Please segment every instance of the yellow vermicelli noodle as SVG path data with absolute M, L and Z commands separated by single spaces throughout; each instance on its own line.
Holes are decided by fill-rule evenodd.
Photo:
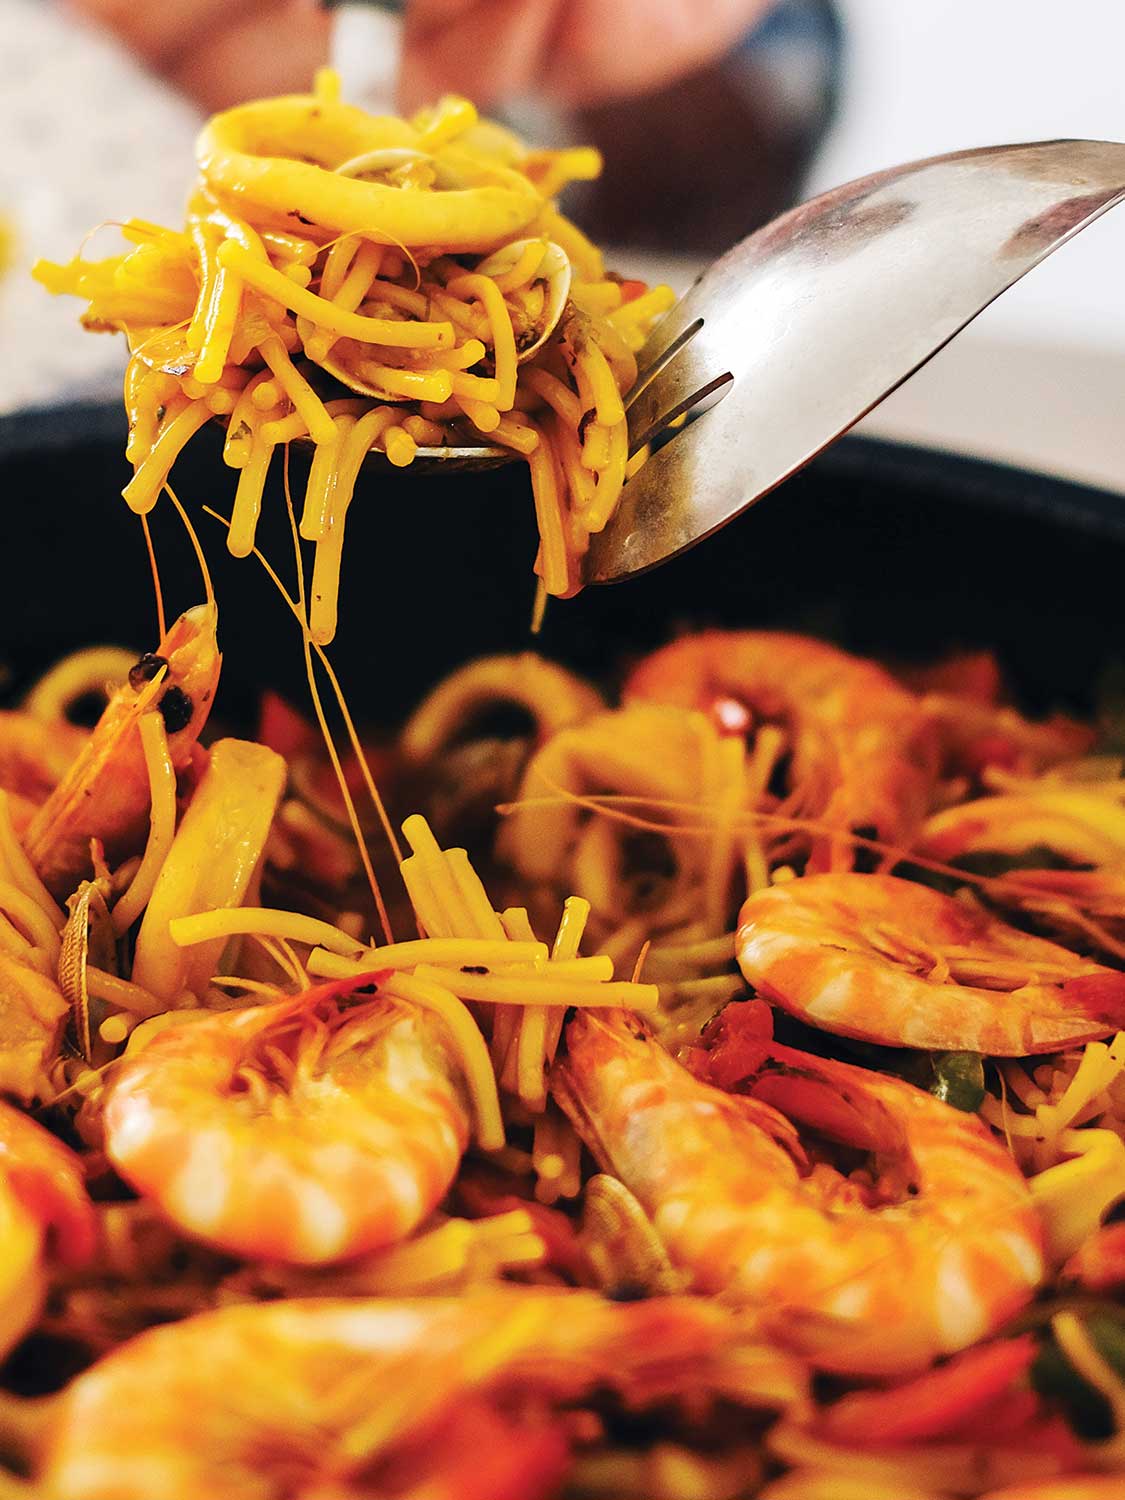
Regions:
M 540 541 L 535 567 L 546 595 L 573 594 L 588 537 L 607 525 L 625 484 L 628 443 L 622 398 L 636 378 L 635 351 L 673 299 L 668 287 L 647 288 L 606 273 L 600 252 L 558 211 L 553 199 L 570 180 L 597 175 L 600 160 L 591 149 L 533 152 L 507 132 L 479 120 L 468 101 L 452 97 L 408 120 L 372 116 L 339 101 L 335 76 L 325 73 L 314 93 L 246 104 L 212 118 L 198 139 L 197 178 L 181 231 L 131 219 L 119 227 L 130 248 L 116 257 L 37 265 L 35 275 L 50 291 L 83 297 L 85 327 L 125 332 L 132 353 L 124 382 L 133 477 L 123 494 L 141 516 L 152 509 L 182 448 L 212 418 L 228 424 L 223 460 L 238 473 L 227 546 L 240 557 L 252 550 L 265 482 L 278 450 L 299 439 L 314 449 L 299 530 L 317 548 L 309 608 L 313 639 L 322 645 L 334 636 L 346 519 L 363 458 L 374 447 L 395 467 L 409 467 L 419 449 L 486 444 L 509 450 L 530 467 Z

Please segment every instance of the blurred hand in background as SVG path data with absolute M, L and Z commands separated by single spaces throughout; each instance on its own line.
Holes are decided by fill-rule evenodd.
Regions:
M 445 92 L 462 92 L 485 107 L 518 94 L 535 93 L 563 104 L 586 104 L 638 94 L 690 72 L 730 49 L 771 4 L 773 0 L 411 0 L 406 10 L 401 100 L 408 110 Z M 305 88 L 315 68 L 328 58 L 328 19 L 313 0 L 67 0 L 73 9 L 110 28 L 150 66 L 211 110 L 251 97 Z
M 516 95 L 537 94 L 564 106 L 595 104 L 642 94 L 695 70 L 729 51 L 771 5 L 774 0 L 413 0 L 407 9 L 402 84 L 404 101 L 410 106 L 449 91 L 464 93 L 486 107 Z
M 839 34 L 830 0 L 407 0 L 404 18 L 399 101 L 407 112 L 448 92 L 462 93 L 498 115 L 512 105 L 517 128 L 547 145 L 578 138 L 600 147 L 606 164 L 602 179 L 570 202 L 594 235 L 663 252 L 706 254 L 723 249 L 790 202 L 830 109 Z M 313 0 L 63 0 L 70 9 L 106 27 L 151 68 L 209 111 L 276 92 L 303 91 L 329 52 L 330 16 Z
M 327 60 L 329 20 L 311 0 L 63 0 L 66 7 L 115 33 L 145 64 L 210 111 L 263 95 L 307 90 L 313 71 Z

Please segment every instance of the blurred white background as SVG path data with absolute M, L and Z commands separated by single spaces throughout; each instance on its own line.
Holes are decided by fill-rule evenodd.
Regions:
M 1070 136 L 1125 139 L 1125 101 L 1118 62 L 1125 44 L 1125 7 L 1110 0 L 845 0 L 837 0 L 849 35 L 842 109 L 819 158 L 810 190 L 820 190 L 895 162 L 976 145 Z M 1086 230 L 998 300 L 930 364 L 863 423 L 861 429 L 1001 458 L 1125 491 L 1125 219 L 1123 206 Z
M 93 225 L 130 214 L 175 224 L 182 216 L 198 119 L 195 109 L 145 73 L 115 41 L 97 33 L 48 0 L 0 0 L 0 215 L 13 239 L 12 265 L 0 281 L 0 410 L 118 389 L 124 358 L 121 339 L 87 334 L 76 324 L 77 301 L 51 297 L 26 275 L 34 257 L 69 260 Z M 117 253 L 120 240 L 108 230 L 87 245 L 90 257 Z
M 51 299 L 23 274 L 34 255 L 68 258 L 92 224 L 129 213 L 176 222 L 188 183 L 197 112 L 135 64 L 113 41 L 92 31 L 49 0 L 0 0 L 0 128 L 7 148 L 0 156 L 0 213 L 16 232 L 16 264 L 0 285 L 0 410 L 115 388 L 123 358 L 115 340 L 82 334 L 75 324 L 76 303 Z M 930 153 L 981 144 L 1067 135 L 1125 138 L 1125 107 L 1118 69 L 1125 42 L 1125 7 L 1103 0 L 853 0 L 838 0 L 848 35 L 841 109 L 817 162 L 810 188 L 818 190 L 883 166 Z M 1125 491 L 1125 293 L 1118 276 L 1125 259 L 1125 207 L 1108 215 L 1012 290 L 866 422 L 865 429 L 1018 461 Z M 111 234 L 92 242 L 88 254 L 113 253 Z

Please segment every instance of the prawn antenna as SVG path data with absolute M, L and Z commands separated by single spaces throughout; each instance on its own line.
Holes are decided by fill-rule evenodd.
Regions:
M 139 517 L 145 543 L 153 585 L 157 622 L 157 639 L 162 640 L 166 633 L 166 619 L 162 587 L 148 515 L 142 512 Z
M 186 531 L 196 557 L 201 573 L 207 604 L 213 607 L 215 603 L 215 595 L 212 579 L 201 542 L 186 510 L 169 483 L 165 482 L 164 488 L 176 510 Z
M 296 612 L 306 643 L 310 644 L 328 678 L 368 795 L 397 865 L 402 865 L 404 853 L 376 783 L 338 676 L 324 648 L 312 640 L 308 621 L 300 541 L 289 480 L 289 445 L 285 446 L 283 466 L 284 491 L 293 545 L 298 584 L 299 607 Z
M 389 916 L 362 829 L 355 805 L 331 731 L 315 676 L 313 649 L 323 662 L 323 650 L 312 643 L 303 603 L 304 597 L 303 573 L 299 575 L 299 601 L 293 599 L 276 571 L 256 544 L 251 551 L 296 619 L 301 629 L 309 690 L 318 723 L 348 817 L 349 822 L 385 940 L 388 944 L 395 942 Z M 205 504 L 202 511 L 229 530 L 230 520 Z

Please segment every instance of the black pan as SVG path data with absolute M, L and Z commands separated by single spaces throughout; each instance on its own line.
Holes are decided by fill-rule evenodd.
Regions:
M 597 589 L 549 608 L 542 649 L 603 679 L 624 658 L 659 642 L 682 624 L 776 625 L 811 630 L 862 652 L 918 659 L 958 646 L 995 645 L 1029 709 L 1088 709 L 1106 664 L 1125 656 L 1125 616 L 1120 601 L 1125 565 L 1125 498 L 1015 470 L 920 449 L 847 438 L 718 536 L 673 563 L 632 583 Z M 513 466 L 479 475 L 424 479 L 407 473 L 364 478 L 349 517 L 339 635 L 332 652 L 360 719 L 385 726 L 397 720 L 442 673 L 478 653 L 527 647 L 534 531 L 526 470 Z M 0 420 L 0 462 L 6 555 L 0 605 L 0 656 L 12 670 L 14 692 L 61 653 L 81 645 L 110 642 L 151 649 L 155 618 L 140 527 L 118 495 L 126 476 L 123 418 L 117 406 L 76 406 Z M 217 432 L 198 437 L 176 466 L 174 481 L 205 542 L 221 604 L 220 634 L 226 658 L 221 702 L 229 719 L 269 684 L 301 701 L 303 668 L 296 628 L 256 562 L 227 556 L 221 527 L 199 511 L 204 502 L 228 514 L 236 475 L 221 465 Z M 194 560 L 172 509 L 163 500 L 152 519 L 171 611 L 202 597 Z M 261 545 L 288 580 L 294 571 L 277 462 L 263 510 Z M 292 478 L 299 496 L 305 471 L 295 455 Z

